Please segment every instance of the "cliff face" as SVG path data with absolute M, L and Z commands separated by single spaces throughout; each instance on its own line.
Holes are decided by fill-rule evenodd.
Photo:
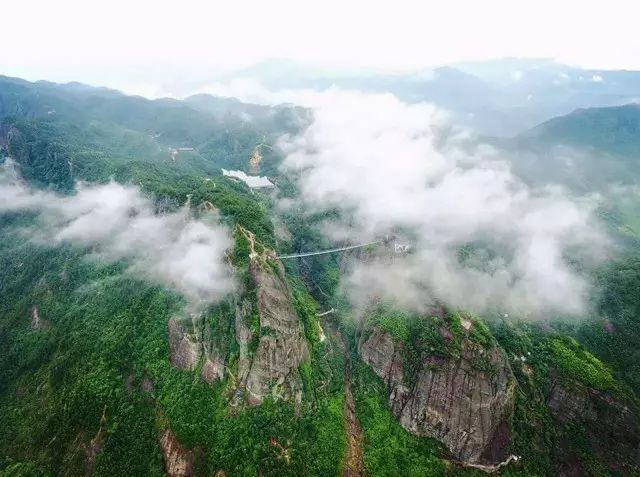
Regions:
M 200 374 L 202 379 L 211 385 L 215 380 L 224 379 L 226 360 L 226 346 L 219 345 L 220 337 L 212 337 L 210 332 L 199 334 L 193 331 L 198 327 L 195 323 L 182 323 L 175 319 L 171 319 L 168 323 L 171 364 L 178 369 L 192 371 L 197 368 L 201 360 L 203 360 Z
M 256 287 L 256 300 L 260 323 L 260 335 L 257 348 L 251 360 L 245 386 L 250 404 L 259 404 L 266 395 L 273 394 L 277 397 L 286 398 L 294 397 L 298 402 L 301 398 L 302 385 L 298 370 L 300 364 L 309 359 L 308 347 L 300 320 L 292 305 L 292 293 L 286 281 L 282 264 L 278 262 L 276 268 L 266 268 L 257 258 L 250 261 L 250 273 Z
M 447 357 L 427 352 L 422 354 L 410 370 L 405 358 L 406 354 L 405 344 L 396 340 L 381 327 L 375 326 L 369 336 L 362 336 L 359 343 L 359 354 L 387 384 L 390 393 L 389 400 L 391 411 L 405 429 L 414 434 L 436 438 L 445 444 L 456 460 L 476 464 L 495 464 L 505 460 L 510 442 L 510 423 L 514 401 L 514 380 L 511 370 L 499 348 L 486 349 L 470 340 L 466 329 L 462 335 L 458 355 Z M 443 325 L 441 332 L 445 337 L 451 336 L 449 330 Z M 406 373 L 411 372 L 412 377 L 407 380 Z
M 299 402 L 302 396 L 302 381 L 297 367 L 309 359 L 309 351 L 302 324 L 293 306 L 293 294 L 287 282 L 282 264 L 272 252 L 261 247 L 261 253 L 256 252 L 257 245 L 251 232 L 240 228 L 249 243 L 250 249 L 248 270 L 250 287 L 242 297 L 229 299 L 230 314 L 218 313 L 218 329 L 213 331 L 206 321 L 202 330 L 190 333 L 185 325 L 175 320 L 169 320 L 170 360 L 175 367 L 185 370 L 196 370 L 202 361 L 201 378 L 210 383 L 225 376 L 229 347 L 224 341 L 234 335 L 238 346 L 237 369 L 231 370 L 235 390 L 232 402 L 236 406 L 247 400 L 250 405 L 259 405 L 268 394 L 281 399 L 294 399 Z M 233 329 L 230 335 L 216 336 L 227 324 Z M 199 327 L 194 324 L 193 330 Z
M 586 468 L 590 459 L 597 462 L 617 475 L 637 475 L 640 470 L 640 422 L 633 403 L 611 393 L 590 388 L 574 380 L 558 379 L 554 370 L 552 370 L 550 388 L 547 398 L 547 403 L 553 418 L 559 424 L 560 434 L 559 445 L 556 451 L 560 458 L 559 475 L 568 476 L 578 476 L 589 473 Z M 575 448 L 576 435 L 583 449 L 590 456 L 580 455 Z
M 34 305 L 30 310 L 30 327 L 32 331 L 45 331 L 49 329 L 51 325 L 48 320 L 45 319 L 40 316 L 38 307 Z
M 193 475 L 193 468 L 191 452 L 186 449 L 178 442 L 170 429 L 166 429 L 160 437 L 159 442 L 164 458 L 166 476 L 171 477 L 189 477 Z
M 189 334 L 186 330 L 184 325 L 174 319 L 168 321 L 170 352 L 170 360 L 172 365 L 178 369 L 185 370 L 195 370 L 202 352 L 202 344 L 198 338 Z

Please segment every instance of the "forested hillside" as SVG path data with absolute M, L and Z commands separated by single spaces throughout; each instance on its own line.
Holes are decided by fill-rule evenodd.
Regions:
M 555 118 L 548 121 L 527 132 L 525 136 L 538 138 L 550 142 L 558 142 L 567 144 L 591 147 L 606 152 L 624 154 L 637 154 L 640 150 L 639 136 L 640 128 L 640 105 L 635 104 L 614 107 L 579 109 L 568 115 Z
M 640 168 L 637 159 L 640 148 L 639 136 L 640 114 L 640 106 L 633 104 L 615 107 L 581 109 L 564 116 L 553 118 L 500 144 L 513 152 L 514 168 L 524 177 L 532 181 L 549 183 L 558 182 L 581 192 L 607 192 L 607 188 L 616 185 L 628 186 L 636 184 Z
M 299 191 L 283 170 L 278 138 L 304 130 L 312 117 L 308 110 L 289 106 L 267 107 L 207 96 L 152 101 L 77 84 L 32 83 L 0 77 L 0 186 L 17 193 L 0 197 L 0 261 L 0 476 L 150 475 L 197 476 L 269 475 L 472 476 L 493 472 L 505 475 L 639 475 L 640 418 L 637 394 L 640 390 L 640 263 L 635 245 L 623 228 L 639 217 L 629 210 L 615 222 L 603 212 L 603 225 L 614 230 L 628 255 L 597 265 L 575 263 L 598 284 L 591 298 L 593 313 L 567 320 L 560 316 L 506 316 L 501 313 L 478 314 L 437 303 L 419 313 L 381 299 L 357 311 L 341 284 L 349 268 L 376 260 L 398 261 L 390 240 L 344 254 L 280 261 L 283 253 L 325 249 L 334 244 L 320 224 L 342 211 L 310 214 L 298 207 L 279 207 L 278 200 L 295 198 Z M 136 256 L 106 254 L 118 244 L 58 239 L 72 221 L 92 214 L 84 209 L 69 218 L 63 214 L 77 207 L 73 199 L 111 181 L 138 191 L 152 210 L 147 217 L 144 207 L 125 203 L 124 220 L 144 217 L 143 233 L 163 239 L 152 217 L 177 217 L 176 223 L 220 229 L 231 238 L 220 259 L 234 289 L 213 300 L 193 302 L 173 279 L 161 280 L 136 266 Z M 221 174 L 221 168 L 268 176 L 278 190 L 258 190 Z M 622 153 L 600 140 L 592 145 L 613 154 Z M 460 247 L 460 262 L 470 257 L 472 247 Z M 194 246 L 207 242 L 201 227 Z M 63 215 L 58 229 L 51 225 L 56 213 Z

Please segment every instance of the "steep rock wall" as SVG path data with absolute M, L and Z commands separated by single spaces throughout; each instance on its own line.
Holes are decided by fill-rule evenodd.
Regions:
M 204 326 L 188 326 L 173 319 L 168 322 L 171 364 L 180 369 L 194 371 L 202 362 L 201 377 L 210 383 L 225 376 L 230 348 L 227 341 L 234 338 L 237 343 L 237 366 L 229 370 L 233 385 L 232 405 L 239 405 L 246 401 L 251 405 L 259 405 L 268 394 L 277 399 L 295 399 L 298 403 L 302 397 L 302 382 L 298 369 L 301 364 L 309 359 L 309 351 L 302 323 L 293 305 L 293 294 L 287 281 L 282 263 L 275 258 L 275 253 L 257 243 L 254 234 L 238 226 L 239 233 L 243 235 L 249 245 L 249 256 L 247 285 L 240 295 L 228 299 L 226 307 L 218 306 L 218 327 L 212 330 L 209 322 L 203 320 Z M 228 322 L 230 330 L 226 328 Z
M 565 377 L 559 378 L 555 370 L 551 369 L 551 380 L 547 397 L 547 404 L 554 419 L 559 425 L 560 434 L 559 444 L 556 450 L 560 464 L 558 470 L 559 475 L 568 476 L 579 476 L 589 472 L 585 468 L 585 456 L 575 454 L 575 436 L 579 436 L 585 452 L 601 465 L 616 475 L 637 475 L 640 471 L 640 422 L 635 404 L 614 393 L 597 390 Z
M 510 423 L 514 402 L 514 380 L 510 367 L 499 348 L 486 349 L 471 341 L 465 334 L 462 338 L 459 355 L 455 357 L 444 357 L 427 353 L 420 358 L 410 380 L 405 378 L 404 344 L 397 341 L 381 327 L 375 327 L 368 336 L 362 335 L 358 346 L 360 355 L 387 384 L 391 411 L 405 429 L 414 434 L 436 438 L 445 444 L 455 459 L 465 462 L 483 464 L 496 464 L 506 459 L 510 440 Z M 479 369 L 478 362 L 484 363 L 483 369 Z M 444 335 L 449 332 L 443 328 Z
M 168 477 L 191 477 L 193 474 L 193 465 L 191 452 L 186 449 L 179 443 L 170 429 L 166 429 L 160 437 L 159 442 L 163 455 L 165 467 L 165 472 Z
M 265 266 L 258 258 L 252 258 L 250 265 L 250 273 L 256 288 L 256 300 L 260 323 L 260 335 L 257 347 L 251 361 L 245 385 L 250 404 L 259 404 L 268 393 L 284 399 L 292 397 L 299 401 L 301 397 L 302 384 L 298 371 L 300 364 L 309 359 L 309 350 L 300 320 L 292 304 L 292 293 L 286 281 L 282 264 L 276 261 L 276 267 Z
M 202 344 L 198 338 L 189 334 L 184 325 L 174 318 L 168 321 L 170 352 L 170 360 L 172 365 L 178 369 L 185 370 L 195 370 L 202 352 Z

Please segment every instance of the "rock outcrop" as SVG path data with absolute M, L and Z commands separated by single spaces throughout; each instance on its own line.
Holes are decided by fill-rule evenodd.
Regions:
M 193 474 L 193 465 L 191 452 L 186 449 L 179 443 L 170 429 L 166 429 L 162 434 L 159 440 L 160 447 L 163 453 L 165 468 L 165 472 L 168 477 L 191 477 Z
M 226 358 L 225 354 L 219 350 L 215 343 L 197 333 L 189 333 L 186 326 L 175 319 L 171 319 L 168 323 L 169 332 L 170 354 L 170 360 L 172 365 L 178 369 L 192 371 L 197 368 L 201 360 L 203 360 L 200 375 L 203 380 L 210 384 L 219 379 L 224 379 Z
M 590 388 L 574 380 L 565 378 L 559 379 L 554 369 L 550 371 L 551 379 L 547 401 L 552 417 L 559 424 L 560 434 L 559 447 L 555 450 L 560 462 L 559 475 L 576 477 L 587 473 L 583 467 L 584 456 L 575 454 L 575 435 L 579 435 L 585 452 L 589 453 L 591 457 L 617 475 L 637 475 L 640 470 L 640 423 L 635 404 L 612 392 L 607 392 Z
M 104 445 L 105 436 L 106 430 L 105 430 L 107 421 L 106 414 L 106 406 L 104 406 L 98 430 L 96 434 L 88 444 L 81 444 L 81 448 L 85 454 L 84 465 L 84 476 L 91 476 L 94 470 L 96 458 L 101 451 Z
M 237 385 L 235 397 L 233 401 L 235 405 L 239 404 L 243 399 L 243 394 L 245 389 L 247 377 L 251 368 L 252 362 L 249 347 L 252 337 L 251 331 L 247 325 L 246 321 L 252 310 L 251 302 L 247 300 L 243 300 L 236 306 L 235 313 L 235 332 L 236 338 L 239 348 L 239 353 L 237 369 Z
M 34 305 L 30 311 L 30 327 L 32 331 L 45 331 L 49 329 L 51 325 L 48 320 L 45 319 L 40 316 L 38 307 Z
M 203 380 L 210 384 L 217 380 L 224 378 L 224 359 L 216 355 L 213 358 L 209 356 L 206 357 L 201 372 L 201 376 Z
M 170 319 L 168 323 L 169 332 L 170 358 L 171 364 L 175 367 L 182 370 L 195 370 L 202 352 L 202 343 L 195 337 L 190 336 L 185 329 L 185 327 L 175 319 Z
M 204 326 L 193 326 L 194 333 L 188 332 L 186 326 L 174 319 L 169 321 L 170 360 L 173 366 L 179 369 L 192 371 L 198 369 L 203 380 L 210 383 L 225 376 L 229 347 L 224 339 L 233 339 L 234 333 L 239 353 L 236 367 L 228 370 L 235 391 L 232 398 L 232 405 L 239 405 L 245 401 L 252 405 L 258 405 L 268 395 L 281 399 L 294 399 L 299 403 L 302 397 L 302 382 L 298 369 L 301 364 L 309 359 L 309 351 L 302 324 L 293 306 L 293 294 L 286 279 L 284 268 L 273 252 L 256 243 L 254 235 L 245 229 L 238 227 L 249 243 L 250 249 L 248 271 L 251 284 L 241 297 L 230 298 L 220 319 L 225 323 L 222 334 L 212 330 L 205 320 Z
M 294 399 L 299 403 L 302 397 L 302 383 L 298 369 L 301 364 L 309 359 L 309 351 L 302 324 L 293 306 L 293 295 L 286 279 L 283 265 L 275 256 L 274 252 L 259 245 L 251 232 L 238 226 L 239 233 L 243 234 L 249 244 L 249 272 L 252 290 L 236 305 L 235 322 L 235 333 L 239 348 L 239 355 L 237 373 L 237 389 L 233 402 L 238 404 L 246 398 L 250 405 L 259 405 L 268 394 L 278 399 Z M 250 326 L 248 322 L 257 313 L 259 324 Z
M 464 326 L 457 356 L 446 357 L 426 351 L 413 366 L 410 379 L 406 379 L 405 344 L 393 339 L 390 333 L 376 325 L 367 337 L 362 336 L 358 345 L 360 355 L 386 383 L 390 393 L 389 400 L 392 413 L 404 428 L 416 435 L 433 437 L 444 443 L 455 459 L 465 462 L 480 464 L 496 464 L 506 459 L 510 438 L 510 423 L 514 402 L 514 379 L 510 368 L 500 349 L 495 347 L 486 349 L 468 338 L 469 330 Z M 448 329 L 443 325 L 441 332 L 444 337 L 450 337 Z
M 281 262 L 275 262 L 277 267 L 267 267 L 258 259 L 251 259 L 250 272 L 256 288 L 256 300 L 260 323 L 260 335 L 257 347 L 252 358 L 245 385 L 250 404 L 259 404 L 266 395 L 273 394 L 277 397 L 301 399 L 302 384 L 298 369 L 301 363 L 309 359 L 308 347 L 300 320 L 292 304 L 292 293 L 286 280 Z

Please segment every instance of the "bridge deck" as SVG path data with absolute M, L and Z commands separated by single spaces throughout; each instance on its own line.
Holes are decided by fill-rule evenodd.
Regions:
M 284 259 L 304 257 L 333 253 L 348 250 L 360 248 L 365 247 L 370 245 L 374 245 L 382 243 L 382 241 L 375 241 L 366 243 L 331 249 L 319 251 L 294 254 L 278 256 L 277 259 Z

